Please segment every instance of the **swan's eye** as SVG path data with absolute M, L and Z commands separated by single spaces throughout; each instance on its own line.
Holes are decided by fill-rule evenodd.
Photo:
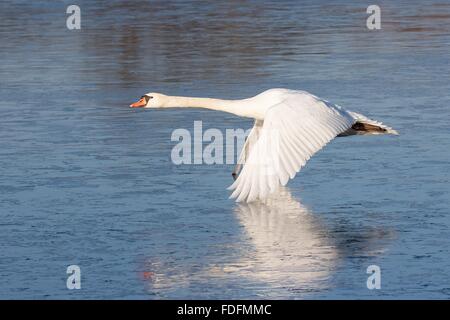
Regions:
M 153 98 L 152 96 L 145 95 L 141 97 L 141 99 L 144 98 L 147 104 L 149 100 Z

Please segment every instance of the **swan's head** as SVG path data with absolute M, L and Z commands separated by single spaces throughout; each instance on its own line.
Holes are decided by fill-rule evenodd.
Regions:
M 140 100 L 130 105 L 131 108 L 162 108 L 166 105 L 168 98 L 167 96 L 159 93 L 155 93 L 151 92 L 144 95 L 140 98 Z

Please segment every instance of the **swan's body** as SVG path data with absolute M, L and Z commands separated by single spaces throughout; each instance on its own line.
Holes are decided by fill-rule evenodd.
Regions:
M 239 201 L 251 202 L 257 199 L 263 199 L 278 189 L 280 185 L 285 185 L 306 163 L 308 159 L 335 137 L 356 134 L 397 134 L 396 131 L 380 123 L 353 112 L 347 111 L 340 107 L 304 91 L 299 91 L 284 89 L 270 89 L 254 97 L 240 100 L 227 100 L 204 98 L 174 97 L 155 93 L 150 93 L 143 96 L 141 100 L 131 105 L 131 107 L 161 108 L 180 107 L 195 107 L 204 108 L 232 113 L 236 115 L 255 119 L 255 123 L 243 147 L 236 169 L 232 174 L 237 177 L 229 189 L 234 190 L 231 197 Z

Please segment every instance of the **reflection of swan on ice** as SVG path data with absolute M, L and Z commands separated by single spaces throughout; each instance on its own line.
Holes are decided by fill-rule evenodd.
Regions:
M 147 258 L 142 267 L 144 271 L 141 275 L 152 293 L 159 292 L 173 294 L 177 297 L 185 297 L 186 291 L 181 288 L 200 288 L 195 297 L 209 297 L 209 286 L 216 288 L 221 286 L 234 294 L 231 288 L 235 288 L 239 294 L 245 294 L 244 289 L 248 289 L 250 296 L 256 290 L 257 294 L 267 298 L 287 297 L 293 292 L 297 298 L 301 293 L 310 293 L 329 288 L 335 282 L 330 279 L 342 273 L 342 264 L 348 256 L 366 259 L 382 254 L 393 235 L 392 231 L 383 226 L 373 226 L 369 227 L 346 220 L 340 222 L 334 221 L 328 229 L 318 216 L 310 211 L 293 197 L 287 188 L 280 188 L 279 193 L 269 197 L 264 202 L 240 203 L 236 204 L 235 213 L 238 222 L 243 228 L 243 238 L 235 242 L 227 243 L 224 256 L 214 256 L 211 260 L 201 261 L 193 259 L 189 262 L 158 257 Z M 361 269 L 365 276 L 365 268 L 372 263 L 365 259 Z
M 290 192 L 287 188 L 281 187 L 278 192 L 263 202 L 236 203 L 235 212 L 238 222 L 244 227 L 244 239 L 232 245 L 238 252 L 235 259 L 228 257 L 225 261 L 212 263 L 202 268 L 194 268 L 190 266 L 182 268 L 176 264 L 170 264 L 155 258 L 147 262 L 142 276 L 151 287 L 151 291 L 187 287 L 193 282 L 205 282 L 222 283 L 226 278 L 232 282 L 236 281 L 245 287 L 244 283 L 261 284 L 269 289 L 264 296 L 276 295 L 273 289 L 280 288 L 283 292 L 290 290 L 312 291 L 327 288 L 327 280 L 335 268 L 338 257 L 337 248 L 333 245 L 333 241 L 316 216 L 291 196 Z
M 237 204 L 236 213 L 240 223 L 244 226 L 246 233 L 253 248 L 249 253 L 243 254 L 239 260 L 231 265 L 223 266 L 214 271 L 238 273 L 242 276 L 269 283 L 274 286 L 301 290 L 319 288 L 326 285 L 325 281 L 333 270 L 338 256 L 336 249 L 330 241 L 326 231 L 314 215 L 305 207 L 293 198 L 287 188 L 281 188 L 278 194 L 270 197 L 263 202 Z

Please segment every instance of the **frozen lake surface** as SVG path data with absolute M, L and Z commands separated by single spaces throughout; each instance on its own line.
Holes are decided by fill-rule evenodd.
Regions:
M 366 28 L 366 6 L 352 1 L 325 2 L 251 1 L 204 4 L 199 2 L 133 1 L 76 1 L 81 9 L 81 30 L 66 29 L 66 2 L 38 1 L 1 1 L 0 12 L 0 298 L 79 299 L 252 298 L 301 299 L 334 298 L 351 299 L 450 298 L 450 87 L 450 4 L 443 2 L 404 1 L 378 1 L 382 11 L 382 30 L 370 31 Z M 203 120 L 203 128 L 249 128 L 253 122 L 219 112 L 195 110 L 132 110 L 127 106 L 146 92 L 227 98 L 246 98 L 272 87 L 302 89 L 395 127 L 401 136 L 353 137 L 336 139 L 316 155 L 279 196 L 264 204 L 238 205 L 228 199 L 232 165 L 173 165 L 170 159 L 172 131 L 179 128 L 193 129 L 194 120 Z M 66 289 L 66 267 L 73 264 L 81 266 L 82 290 Z M 382 290 L 367 290 L 367 266 L 379 265 L 382 278 Z

